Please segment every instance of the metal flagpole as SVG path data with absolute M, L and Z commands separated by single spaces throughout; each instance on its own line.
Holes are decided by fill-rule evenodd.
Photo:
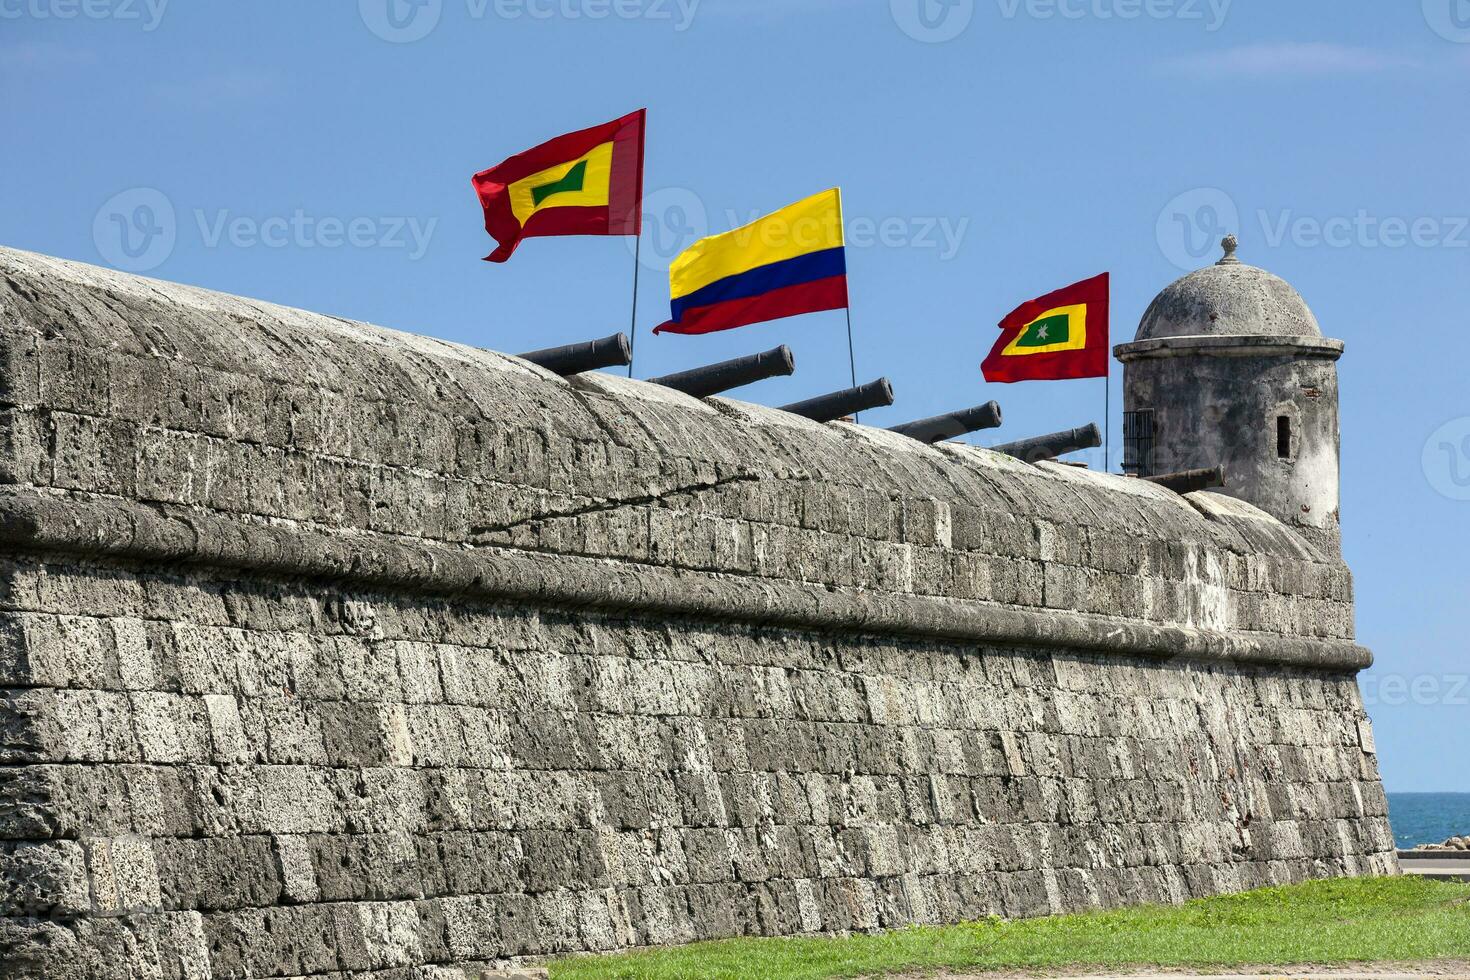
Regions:
M 1105 377 L 1105 449 L 1104 472 L 1111 473 L 1111 426 L 1110 403 L 1111 375 L 1111 360 L 1109 360 Z
M 857 387 L 850 296 L 849 292 L 848 302 L 845 308 L 850 367 L 851 385 L 853 389 Z M 845 223 L 841 192 L 839 187 L 838 191 L 839 231 L 842 235 L 845 255 Z M 860 413 L 854 413 L 854 422 L 860 421 Z
M 851 385 L 855 388 L 856 384 L 855 361 L 853 343 L 853 337 L 850 305 L 846 308 L 847 318 L 847 328 L 850 363 Z
M 853 335 L 851 317 L 850 300 L 849 296 L 849 304 L 846 309 L 847 321 L 847 329 L 850 365 L 851 386 L 856 389 L 855 359 L 853 345 Z M 860 413 L 855 412 L 853 418 L 855 423 L 860 422 Z
M 629 335 L 629 348 L 630 358 L 628 368 L 628 378 L 633 378 L 634 354 L 636 339 L 636 324 L 638 297 L 639 274 L 641 265 L 641 228 L 635 240 L 635 270 L 633 281 L 632 310 Z

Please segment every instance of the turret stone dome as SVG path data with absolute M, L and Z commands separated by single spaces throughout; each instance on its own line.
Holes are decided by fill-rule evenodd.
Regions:
M 1284 280 L 1264 270 L 1241 263 L 1234 255 L 1235 241 L 1233 235 L 1224 242 L 1226 256 L 1215 265 L 1196 270 L 1170 284 L 1152 302 L 1142 318 L 1135 341 L 1188 336 L 1254 336 L 1319 338 L 1323 336 L 1316 319 L 1299 293 Z
M 1163 289 L 1144 315 L 1136 339 L 1113 350 L 1124 366 L 1125 471 L 1145 477 L 1219 467 L 1225 472 L 1223 493 L 1241 499 L 1295 527 L 1331 553 L 1339 549 L 1339 417 L 1337 361 L 1345 349 L 1342 341 L 1325 337 L 1301 296 L 1283 279 L 1235 259 L 1236 239 L 1231 235 L 1222 242 L 1226 256 L 1216 265 L 1191 273 Z

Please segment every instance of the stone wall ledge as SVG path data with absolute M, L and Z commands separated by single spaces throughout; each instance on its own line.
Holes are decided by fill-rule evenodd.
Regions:
M 333 581 L 447 597 L 464 596 L 627 614 L 649 613 L 757 625 L 1047 648 L 1065 647 L 1121 656 L 1282 665 L 1352 673 L 1372 665 L 1372 653 L 1353 642 L 1240 631 L 1226 632 L 1048 608 L 1014 607 L 979 601 L 871 591 L 735 575 L 674 570 L 629 562 L 487 547 L 473 548 L 361 531 L 331 532 L 303 525 L 242 521 L 192 509 L 150 506 L 120 498 L 61 494 L 23 486 L 0 489 L 0 547 L 21 551 L 176 564 Z
M 1187 355 L 1208 354 L 1219 356 L 1255 357 L 1264 356 L 1312 356 L 1338 360 L 1345 351 L 1345 343 L 1340 340 L 1315 336 L 1263 336 L 1255 334 L 1239 335 L 1194 335 L 1145 339 L 1117 345 L 1113 349 L 1116 357 L 1123 362 L 1148 358 L 1163 358 Z

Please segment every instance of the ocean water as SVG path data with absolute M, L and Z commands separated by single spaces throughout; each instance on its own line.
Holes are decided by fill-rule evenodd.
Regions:
M 1420 844 L 1436 844 L 1454 836 L 1470 835 L 1470 793 L 1387 793 L 1391 822 L 1396 844 L 1400 848 L 1411 848 Z

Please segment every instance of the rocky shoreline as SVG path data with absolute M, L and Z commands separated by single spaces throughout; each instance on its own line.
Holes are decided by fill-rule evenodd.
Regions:
M 1416 852 L 1439 852 L 1470 851 L 1470 835 L 1452 837 L 1440 844 L 1424 844 L 1416 846 L 1412 850 Z

